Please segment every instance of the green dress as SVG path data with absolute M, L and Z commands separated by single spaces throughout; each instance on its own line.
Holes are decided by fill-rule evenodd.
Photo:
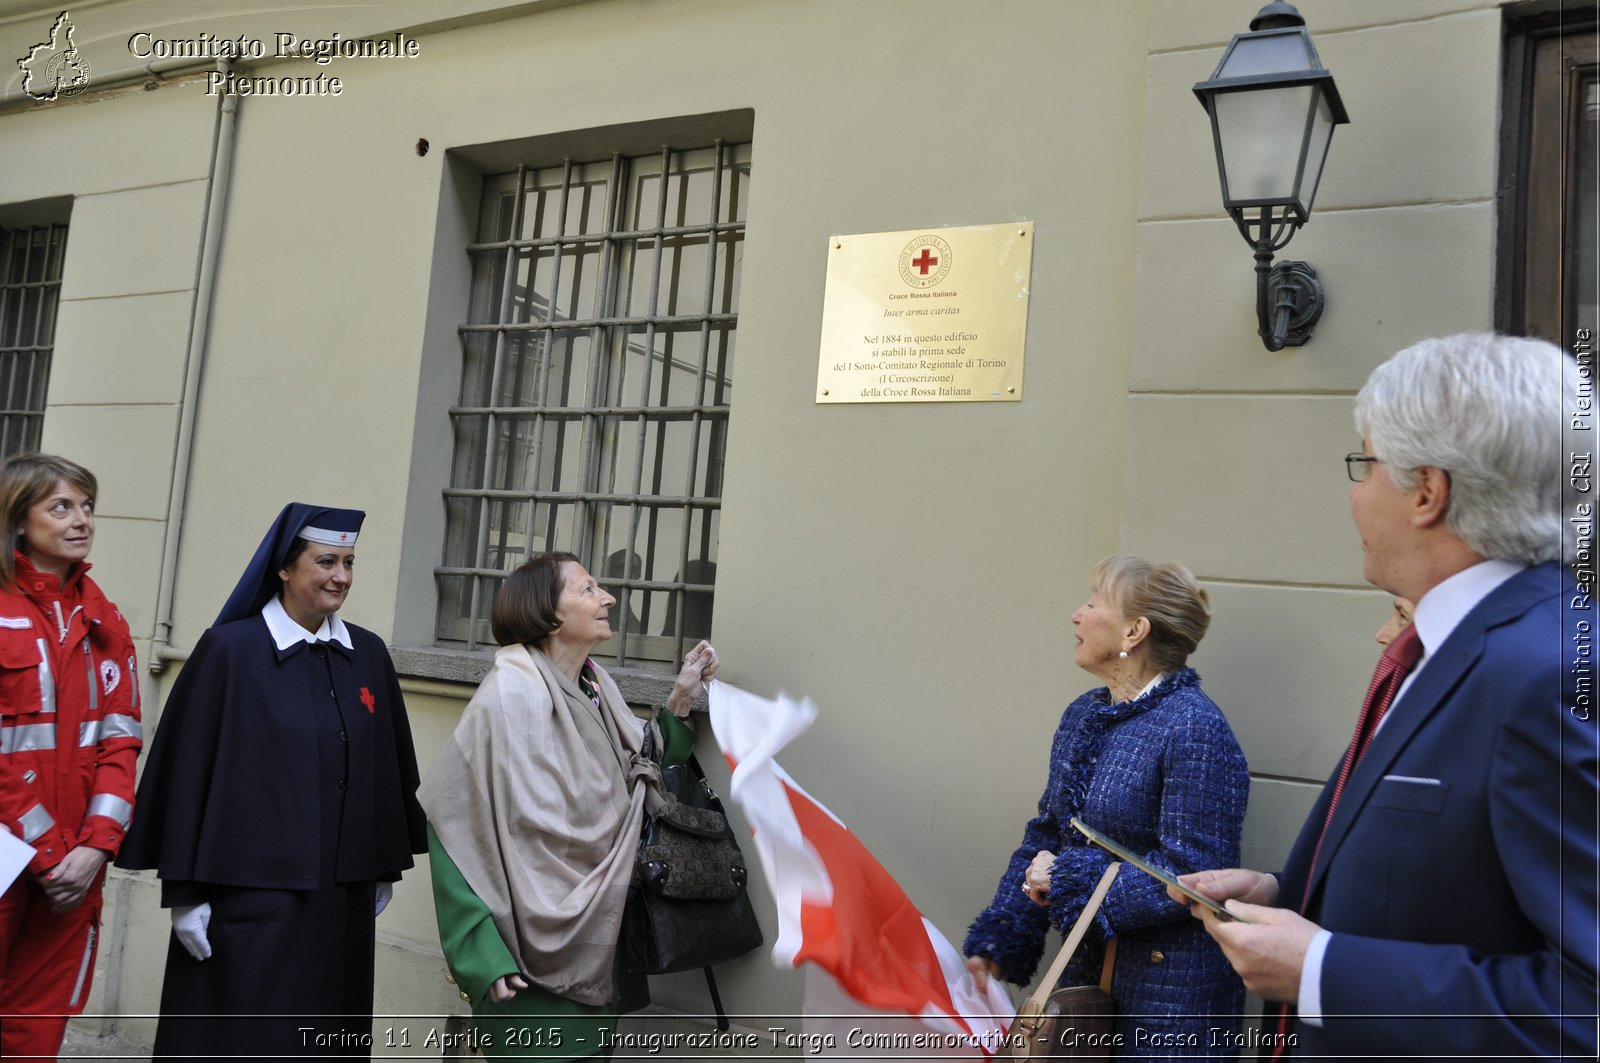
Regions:
M 499 1004 L 488 999 L 488 990 L 499 977 L 517 973 L 517 965 L 496 927 L 489 908 L 474 893 L 436 837 L 431 824 L 427 831 L 436 913 L 442 949 L 461 996 L 470 1003 L 473 1013 L 473 1042 L 485 1058 L 494 1060 L 539 1059 L 548 1062 L 610 1055 L 610 1044 L 618 1016 L 647 1006 L 650 1001 L 646 976 L 623 972 L 619 963 L 615 974 L 616 998 L 606 1005 L 583 1005 L 533 985 Z M 671 713 L 663 711 L 658 717 L 664 740 L 663 765 L 684 763 L 693 751 L 696 733 Z

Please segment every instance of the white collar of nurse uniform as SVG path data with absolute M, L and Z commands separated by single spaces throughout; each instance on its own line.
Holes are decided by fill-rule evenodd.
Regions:
M 279 651 L 288 649 L 300 642 L 337 641 L 347 649 L 353 650 L 353 644 L 347 627 L 336 613 L 326 618 L 315 633 L 308 631 L 289 617 L 279 598 L 273 597 L 262 609 L 262 616 Z

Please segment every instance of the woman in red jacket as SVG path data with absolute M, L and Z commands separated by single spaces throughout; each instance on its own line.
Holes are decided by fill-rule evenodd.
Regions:
M 134 650 L 127 622 L 87 575 L 98 484 L 92 473 L 69 460 L 49 455 L 24 453 L 0 465 L 0 509 L 15 550 L 0 550 L 0 827 L 34 850 L 26 869 L 0 893 L 0 1049 L 0 1057 L 56 1057 L 69 1015 L 83 1011 L 93 971 L 104 864 L 117 853 L 131 819 L 137 756 L 142 744 Z

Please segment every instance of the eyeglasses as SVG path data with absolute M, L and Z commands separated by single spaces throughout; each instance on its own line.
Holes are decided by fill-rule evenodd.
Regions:
M 1383 462 L 1380 458 L 1356 452 L 1345 455 L 1345 460 L 1348 478 L 1353 482 L 1364 482 L 1370 474 L 1370 465 Z

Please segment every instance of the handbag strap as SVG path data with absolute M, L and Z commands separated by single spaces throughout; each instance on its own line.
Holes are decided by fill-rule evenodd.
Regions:
M 702 968 L 715 1016 L 716 1028 L 720 1033 L 730 1030 L 730 1020 L 726 1014 L 711 966 L 707 965 Z M 644 749 L 644 756 L 654 759 L 654 723 L 647 723 L 645 730 Z M 706 777 L 695 755 L 691 752 L 687 763 L 697 779 L 704 784 Z
M 657 760 L 654 748 L 655 742 L 655 728 L 652 721 L 645 721 L 643 732 L 642 755 L 651 760 Z
M 1092 922 L 1121 867 L 1121 862 L 1112 861 L 1105 870 L 1053 963 L 1035 991 L 1024 1006 L 1024 1010 L 1041 1012 L 1051 993 Z M 1110 972 L 1114 962 L 1115 937 L 1108 942 L 1106 962 L 1102 970 L 1101 986 L 1109 992 Z

